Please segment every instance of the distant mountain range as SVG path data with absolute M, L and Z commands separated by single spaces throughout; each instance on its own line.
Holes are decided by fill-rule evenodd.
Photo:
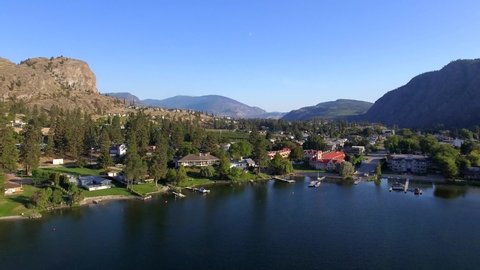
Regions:
M 438 71 L 428 72 L 415 77 L 405 85 L 389 92 L 375 102 L 365 115 L 359 117 L 356 119 L 372 122 L 379 122 L 391 125 L 395 124 L 401 127 L 417 128 L 448 127 L 471 127 L 480 125 L 480 59 L 473 60 L 458 60 L 450 63 Z
M 225 116 L 237 118 L 280 118 L 285 114 L 276 112 L 270 113 L 260 108 L 250 106 L 230 98 L 218 95 L 192 96 L 176 96 L 169 98 L 160 100 L 154 99 L 147 99 L 141 100 L 134 95 L 126 92 L 122 92 L 120 93 L 107 93 L 104 95 L 115 97 L 128 102 L 151 107 L 173 108 L 188 109 L 210 113 L 221 116 Z
M 290 121 L 301 120 L 310 120 L 315 118 L 330 119 L 336 119 L 343 118 L 354 115 L 360 115 L 365 113 L 373 104 L 369 102 L 355 100 L 345 99 L 339 99 L 335 101 L 323 102 L 318 104 L 314 106 L 304 107 L 297 110 L 294 110 L 284 115 L 282 119 Z

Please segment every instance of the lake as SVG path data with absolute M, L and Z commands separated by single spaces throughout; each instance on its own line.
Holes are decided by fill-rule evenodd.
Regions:
M 308 179 L 292 184 L 273 182 L 211 187 L 212 192 L 205 196 L 184 191 L 188 198 L 178 199 L 165 195 L 155 197 L 149 201 L 117 201 L 49 213 L 39 220 L 6 221 L 0 222 L 0 269 L 238 269 L 480 269 L 480 189 L 474 188 L 423 185 L 424 194 L 416 197 L 413 193 L 389 192 L 387 181 L 378 186 L 368 182 L 348 187 L 326 182 L 316 189 L 307 187 Z

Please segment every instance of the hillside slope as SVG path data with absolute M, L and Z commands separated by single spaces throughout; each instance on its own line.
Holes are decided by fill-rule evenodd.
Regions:
M 365 115 L 361 116 L 361 120 L 373 122 L 380 122 L 391 125 L 395 124 L 401 127 L 418 128 L 427 128 L 443 126 L 448 127 L 472 127 L 480 124 L 480 59 L 473 60 L 458 60 L 450 63 L 438 71 L 428 72 L 415 77 L 405 85 L 389 92 L 375 102 Z
M 314 106 L 304 107 L 297 110 L 294 110 L 284 115 L 282 119 L 290 121 L 303 120 L 309 120 L 314 118 L 333 119 L 343 118 L 348 116 L 364 114 L 372 105 L 372 103 L 363 101 L 344 99 L 340 99 L 333 101 L 320 103 Z

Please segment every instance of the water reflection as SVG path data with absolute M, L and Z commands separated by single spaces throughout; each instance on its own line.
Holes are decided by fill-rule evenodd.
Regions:
M 434 193 L 433 193 L 435 197 L 438 197 L 446 199 L 454 199 L 459 197 L 463 197 L 467 194 L 468 188 L 469 187 L 463 186 L 458 186 L 440 185 L 436 185 L 435 188 Z

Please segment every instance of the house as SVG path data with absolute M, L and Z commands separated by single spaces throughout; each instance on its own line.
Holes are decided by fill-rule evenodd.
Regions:
M 452 146 L 457 147 L 455 148 L 460 148 L 463 144 L 465 141 L 461 139 L 455 138 L 457 139 L 455 139 L 451 142 Z
M 18 194 L 23 192 L 22 186 L 20 184 L 13 182 L 8 181 L 5 185 L 5 190 L 4 194 L 7 195 L 11 195 Z
M 464 169 L 462 172 L 464 179 L 471 180 L 480 180 L 480 167 L 471 167 Z
M 390 169 L 398 173 L 420 173 L 418 174 L 426 173 L 431 163 L 429 156 L 420 155 L 400 154 L 393 154 L 387 157 L 387 163 Z
M 327 152 L 318 154 L 317 156 L 311 159 L 310 158 L 309 165 L 312 167 L 318 170 L 329 170 L 331 171 L 336 169 L 338 164 L 343 164 L 345 161 L 345 153 L 342 151 L 335 151 L 333 152 Z
M 80 186 L 88 190 L 89 191 L 97 190 L 101 190 L 111 188 L 111 180 L 96 176 L 83 176 L 79 177 Z
M 64 164 L 64 160 L 62 159 L 53 159 L 52 162 L 53 165 L 60 165 Z
M 305 150 L 304 151 L 304 158 L 308 160 L 313 159 L 311 158 L 317 157 L 318 153 L 319 154 L 321 155 L 322 151 L 318 150 L 309 149 Z
M 242 159 L 238 161 L 234 162 L 231 162 L 230 168 L 237 167 L 235 168 L 240 168 L 244 170 L 248 170 L 250 168 L 254 168 L 256 165 L 255 161 L 249 158 L 245 159 Z
M 121 157 L 125 155 L 126 155 L 127 148 L 125 144 L 119 144 L 117 145 L 112 145 L 109 150 L 110 157 L 111 156 L 117 157 Z
M 196 154 L 190 154 L 184 157 L 177 161 L 177 165 L 179 166 L 192 167 L 203 167 L 213 165 L 217 165 L 221 162 L 220 161 L 217 157 L 214 156 L 209 153 L 200 153 Z
M 273 159 L 277 153 L 284 159 L 289 157 L 290 153 L 291 153 L 291 149 L 289 148 L 283 148 L 282 150 L 274 151 L 269 151 L 267 154 L 270 159 Z

